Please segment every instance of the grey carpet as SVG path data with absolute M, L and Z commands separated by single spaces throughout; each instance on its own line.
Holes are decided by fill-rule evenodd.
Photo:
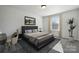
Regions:
M 54 46 L 55 45 L 61 40 L 59 39 L 57 39 L 53 41 L 41 49 L 39 50 L 37 50 L 30 45 L 24 41 L 23 44 L 21 41 L 20 43 L 24 50 L 28 53 L 48 53 Z M 57 51 L 53 50 L 51 51 L 53 51 L 57 53 L 59 53 Z
M 53 53 L 57 53 L 59 52 L 52 49 L 54 45 L 55 45 L 61 40 L 57 39 L 54 41 L 53 41 L 49 44 L 44 47 L 38 51 L 35 49 L 30 45 L 26 42 L 22 40 L 19 40 L 17 44 L 15 45 L 11 45 L 13 46 L 9 47 L 5 45 L 0 45 L 0 53 L 51 53 L 52 52 Z M 49 51 L 50 51 L 51 52 L 49 52 Z
M 70 41 L 69 39 L 62 39 L 61 42 L 63 47 L 64 53 L 79 53 L 79 41 L 75 40 Z
M 17 44 L 13 46 L 13 44 L 10 48 L 4 45 L 0 45 L 0 53 L 59 53 L 59 52 L 53 49 L 52 49 L 54 45 L 58 43 L 60 40 L 56 40 L 53 42 L 52 42 L 39 51 L 37 51 L 32 47 L 24 41 L 22 40 L 20 40 Z M 61 39 L 61 43 L 63 47 L 64 53 L 79 53 L 79 41 L 75 40 L 69 41 L 71 40 L 65 39 Z

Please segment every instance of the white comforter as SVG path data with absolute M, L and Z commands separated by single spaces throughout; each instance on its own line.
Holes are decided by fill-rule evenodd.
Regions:
M 37 45 L 39 41 L 39 43 L 45 40 L 47 40 L 52 37 L 53 37 L 53 34 L 52 33 L 44 32 L 36 32 L 34 33 L 27 33 L 23 34 L 25 35 L 25 37 L 29 38 L 29 41 L 36 45 Z

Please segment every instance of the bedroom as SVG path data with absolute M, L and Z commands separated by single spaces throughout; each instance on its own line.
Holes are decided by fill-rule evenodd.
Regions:
M 61 40 L 62 38 L 62 42 L 63 42 L 65 43 L 59 44 L 61 43 L 60 42 L 58 39 L 58 42 L 56 43 L 52 43 L 49 47 L 49 44 L 39 52 L 47 53 L 49 50 L 49 53 L 52 53 L 57 52 L 55 53 L 64 52 L 79 52 L 77 48 L 75 47 L 77 47 L 79 38 L 78 35 L 79 37 L 79 31 L 78 33 L 79 27 L 78 29 L 79 25 L 78 22 L 79 16 L 78 18 L 79 14 L 78 15 L 79 11 L 79 8 L 78 10 L 79 6 L 77 5 L 61 5 L 63 6 L 59 5 L 46 5 L 46 8 L 44 9 L 41 8 L 41 5 L 0 5 L 0 32 L 1 34 L 4 33 L 6 34 L 8 40 L 10 39 L 11 35 L 17 31 L 17 29 L 20 37 L 22 36 L 22 31 L 21 29 L 23 25 L 24 27 L 24 28 L 28 26 L 32 29 L 30 26 L 34 27 L 33 28 L 37 26 L 39 28 L 35 28 L 39 30 L 36 30 L 40 32 L 40 33 L 45 32 L 51 32 L 55 38 L 60 39 Z M 32 48 L 28 46 L 29 48 L 28 50 L 27 47 L 25 47 L 26 42 L 22 43 L 21 43 L 21 39 L 19 39 L 20 42 L 22 45 L 23 46 L 24 43 L 24 48 L 22 49 L 27 49 L 28 51 L 23 50 L 21 49 L 22 47 L 21 47 L 17 44 L 19 46 L 13 46 L 15 45 L 15 41 L 18 41 L 16 40 L 12 41 L 14 45 L 12 45 L 12 46 L 8 48 L 9 47 L 4 47 L 2 44 L 0 48 L 2 49 L 0 51 L 3 52 L 19 52 L 20 54 L 21 50 L 23 51 L 21 52 L 33 53 L 38 52 L 32 49 L 30 49 Z M 69 37 L 69 33 L 68 28 L 69 30 L 69 26 L 68 22 L 70 19 L 74 19 L 74 25 L 76 25 L 75 30 L 74 28 L 73 33 L 74 39 L 73 37 Z M 35 21 L 33 25 L 31 23 L 30 25 L 26 24 L 25 23 L 25 18 L 23 17 L 28 16 L 30 18 L 35 18 Z M 51 19 L 57 19 L 56 24 L 57 24 L 56 26 L 58 27 L 53 27 L 53 28 L 51 27 L 55 25 L 52 25 L 53 20 Z M 74 45 L 76 41 L 77 42 L 76 45 L 76 46 L 72 46 L 73 43 Z M 54 44 L 55 44 L 54 48 L 52 49 L 52 48 Z M 63 47 L 65 48 L 61 47 L 62 45 L 62 44 L 65 46 Z M 16 49 L 19 49 L 20 51 L 16 51 Z M 48 47 L 51 48 L 51 49 L 48 49 Z M 10 45 L 8 42 L 8 46 Z M 12 51 L 7 50 L 9 49 Z M 68 45 L 69 43 L 70 45 L 70 46 Z M 5 51 L 2 50 L 4 49 Z

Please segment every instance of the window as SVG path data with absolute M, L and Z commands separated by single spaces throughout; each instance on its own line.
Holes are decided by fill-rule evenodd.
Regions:
M 52 30 L 57 30 L 58 32 L 59 28 L 59 16 L 52 16 Z

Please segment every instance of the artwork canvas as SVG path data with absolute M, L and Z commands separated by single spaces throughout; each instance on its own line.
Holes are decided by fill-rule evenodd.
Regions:
M 24 18 L 25 22 L 25 25 L 36 25 L 36 18 L 32 17 L 25 16 Z

